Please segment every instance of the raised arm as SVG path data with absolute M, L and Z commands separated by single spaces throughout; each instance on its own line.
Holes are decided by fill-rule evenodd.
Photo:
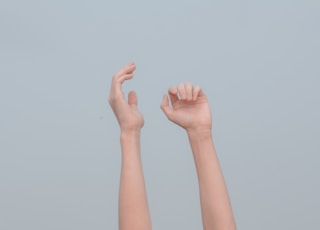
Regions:
M 185 83 L 169 89 L 169 96 L 165 94 L 161 106 L 161 108 L 168 118 L 171 121 L 185 129 L 188 135 L 195 162 L 199 182 L 200 198 L 203 226 L 204 230 L 232 230 L 236 229 L 235 223 L 229 198 L 223 175 L 213 143 L 211 129 L 212 129 L 211 112 L 206 96 L 199 86 L 194 86 L 190 83 Z M 169 104 L 169 98 L 171 102 L 171 107 Z
M 147 199 L 140 153 L 140 132 L 144 122 L 143 116 L 139 111 L 137 105 L 137 97 L 135 91 L 130 91 L 127 102 L 121 88 L 123 82 L 133 78 L 133 73 L 136 67 L 134 63 L 130 63 L 124 67 L 113 77 L 109 98 L 109 102 L 119 123 L 121 132 L 120 140 L 122 152 L 122 159 L 120 185 L 119 198 L 119 230 L 151 230 L 151 223 Z

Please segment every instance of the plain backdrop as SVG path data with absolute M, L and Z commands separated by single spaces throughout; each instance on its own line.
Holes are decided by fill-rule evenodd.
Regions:
M 0 0 L 0 230 L 59 230 L 118 229 L 118 212 L 117 208 L 120 165 L 119 127 L 107 102 L 111 78 L 119 68 L 131 61 L 136 62 L 137 68 L 134 79 L 124 85 L 125 92 L 136 89 L 139 99 L 139 106 L 146 119 L 142 134 L 142 157 L 149 202 L 154 230 L 177 229 L 193 230 L 202 228 L 196 173 L 186 135 L 181 129 L 168 121 L 160 109 L 162 97 L 169 87 L 188 81 L 201 86 L 209 99 L 213 114 L 213 136 L 228 188 L 237 224 L 239 230 L 299 229 L 319 229 L 320 159 L 320 107 L 320 2 L 315 0 L 227 1 L 200 1 L 178 0 L 148 1 L 72 0 L 44 1 Z

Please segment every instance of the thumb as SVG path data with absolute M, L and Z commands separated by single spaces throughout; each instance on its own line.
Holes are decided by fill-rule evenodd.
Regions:
M 128 104 L 131 106 L 137 106 L 138 101 L 137 100 L 137 96 L 135 92 L 136 91 L 130 91 L 128 95 Z
M 162 110 L 165 114 L 169 120 L 171 119 L 172 115 L 173 112 L 171 107 L 169 105 L 169 100 L 167 95 L 164 95 L 163 98 L 163 100 L 161 104 L 161 108 Z

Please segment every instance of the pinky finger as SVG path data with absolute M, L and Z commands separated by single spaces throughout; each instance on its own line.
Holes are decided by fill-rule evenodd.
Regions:
M 192 100 L 195 101 L 196 101 L 201 90 L 200 86 L 195 86 L 193 89 Z

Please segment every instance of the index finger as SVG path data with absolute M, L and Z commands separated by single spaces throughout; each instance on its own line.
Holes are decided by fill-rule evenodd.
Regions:
M 123 75 L 132 73 L 136 68 L 135 64 L 136 63 L 132 62 L 130 63 L 129 63 L 123 67 L 115 74 L 114 78 L 116 78 Z

